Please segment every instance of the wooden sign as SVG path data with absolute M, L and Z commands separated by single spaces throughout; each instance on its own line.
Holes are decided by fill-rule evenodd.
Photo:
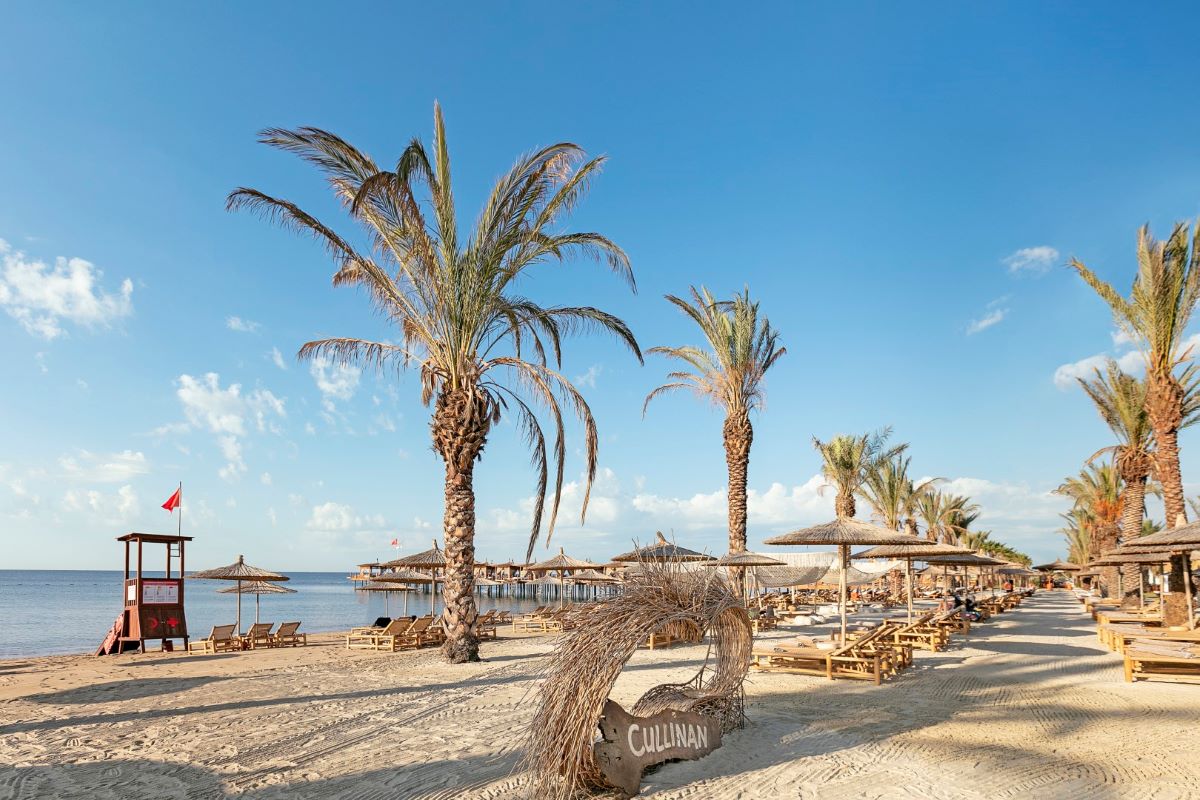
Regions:
M 718 719 L 698 714 L 669 710 L 644 718 L 629 714 L 616 702 L 607 700 L 598 724 L 603 740 L 593 745 L 595 758 L 606 781 L 631 796 L 638 793 L 643 772 L 647 767 L 673 760 L 694 760 L 708 754 L 721 745 L 721 726 Z

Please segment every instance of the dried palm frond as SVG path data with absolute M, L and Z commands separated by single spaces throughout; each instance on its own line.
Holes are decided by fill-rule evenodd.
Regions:
M 668 709 L 712 715 L 720 720 L 726 732 L 741 724 L 742 684 L 749 666 L 752 642 L 751 626 L 743 604 L 714 570 L 686 571 L 677 564 L 646 560 L 628 580 L 623 595 L 576 613 L 576 627 L 563 636 L 548 663 L 536 693 L 537 710 L 528 728 L 528 745 L 522 766 L 530 772 L 532 798 L 561 800 L 612 790 L 603 780 L 593 753 L 602 708 L 627 660 L 653 633 L 667 628 L 685 632 L 691 641 L 711 640 L 709 657 L 693 680 L 685 684 L 664 684 L 648 690 L 631 710 L 642 717 Z

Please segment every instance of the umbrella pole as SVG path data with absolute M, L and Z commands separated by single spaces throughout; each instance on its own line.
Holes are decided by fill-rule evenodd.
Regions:
M 237 635 L 241 636 L 242 633 L 241 628 L 241 590 L 242 580 L 237 580 L 237 609 L 236 620 L 237 624 L 236 627 Z
M 913 594 L 912 571 L 912 560 L 910 558 L 905 560 L 906 566 L 906 573 L 905 571 L 908 615 L 908 622 L 912 623 L 913 617 Z
M 260 610 L 260 596 L 256 591 L 255 596 L 256 600 L 255 621 L 255 625 L 259 624 Z
M 839 545 L 838 551 L 840 563 L 839 578 L 840 600 L 840 618 L 841 640 L 843 646 L 847 643 L 847 585 L 846 564 L 849 545 Z
M 1188 629 L 1195 628 L 1195 619 L 1192 598 L 1191 584 L 1192 578 L 1192 572 L 1190 556 L 1190 551 L 1183 553 L 1183 560 L 1185 569 L 1184 580 L 1185 594 L 1188 613 Z

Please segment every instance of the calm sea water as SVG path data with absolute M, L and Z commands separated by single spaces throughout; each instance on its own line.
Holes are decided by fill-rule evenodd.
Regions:
M 89 652 L 99 645 L 122 609 L 122 571 L 0 570 L 0 658 Z M 297 591 L 293 594 L 261 596 L 261 621 L 302 621 L 301 631 L 313 632 L 343 631 L 385 615 L 385 598 L 381 593 L 355 592 L 345 573 L 300 573 L 291 573 L 286 586 Z M 191 637 L 206 637 L 213 625 L 235 623 L 237 595 L 216 592 L 233 584 L 225 581 L 197 580 L 187 582 L 185 594 L 187 624 Z M 520 598 L 480 596 L 477 601 L 481 607 L 520 610 L 536 607 L 535 601 Z M 431 609 L 431 595 L 410 591 L 406 595 L 409 614 L 425 614 Z M 255 620 L 255 596 L 242 596 L 243 629 Z M 395 593 L 386 599 L 389 616 L 398 616 L 405 604 L 404 596 Z M 146 573 L 146 577 L 162 577 L 162 572 Z

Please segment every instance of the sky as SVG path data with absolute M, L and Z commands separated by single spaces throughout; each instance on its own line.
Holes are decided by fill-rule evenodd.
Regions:
M 1200 22 L 1200 10 L 1185 2 L 1129 8 L 1102 3 L 757 4 L 750 14 L 710 4 L 433 4 L 392 10 L 381 4 L 338 13 L 314 4 L 89 7 L 45 2 L 7 8 L 0 62 L 0 425 L 0 568 L 119 568 L 117 536 L 132 530 L 170 532 L 178 521 L 159 506 L 183 482 L 190 565 L 201 569 L 236 559 L 279 570 L 332 570 L 426 548 L 440 533 L 443 483 L 416 374 L 383 375 L 295 358 L 303 342 L 327 336 L 395 337 L 358 291 L 331 287 L 332 263 L 315 243 L 223 207 L 226 194 L 243 185 L 290 199 L 345 233 L 349 225 L 312 167 L 255 142 L 261 128 L 312 125 L 333 131 L 389 164 L 415 135 L 429 140 L 435 99 L 445 111 L 461 220 L 471 220 L 491 184 L 523 151 L 566 139 L 609 159 L 570 226 L 605 233 L 631 254 L 638 292 L 589 262 L 539 266 L 520 289 L 543 303 L 596 305 L 627 320 L 643 346 L 698 343 L 696 332 L 662 297 L 702 284 L 721 296 L 749 287 L 789 350 L 769 376 L 750 461 L 750 542 L 833 517 L 811 438 L 892 426 L 894 441 L 909 443 L 913 471 L 981 504 L 980 527 L 1039 561 L 1065 554 L 1057 516 L 1069 503 L 1051 491 L 1112 437 L 1073 381 L 1110 354 L 1132 368 L 1137 358 L 1099 299 L 1065 265 L 1074 256 L 1125 291 L 1133 278 L 1136 229 L 1145 222 L 1164 237 L 1174 222 L 1200 217 L 1200 106 L 1191 101 L 1200 52 L 1163 44 Z M 583 439 L 573 429 L 560 529 L 535 551 L 603 560 L 662 530 L 693 549 L 725 550 L 725 474 L 719 410 L 685 394 L 655 400 L 643 419 L 642 400 L 667 374 L 661 358 L 638 362 L 606 337 L 569 340 L 562 368 L 584 391 L 600 426 L 600 469 L 586 525 L 578 524 Z M 520 558 L 525 551 L 535 477 L 512 425 L 495 429 L 476 473 L 479 558 Z M 1200 437 L 1182 433 L 1185 488 L 1200 492 Z

